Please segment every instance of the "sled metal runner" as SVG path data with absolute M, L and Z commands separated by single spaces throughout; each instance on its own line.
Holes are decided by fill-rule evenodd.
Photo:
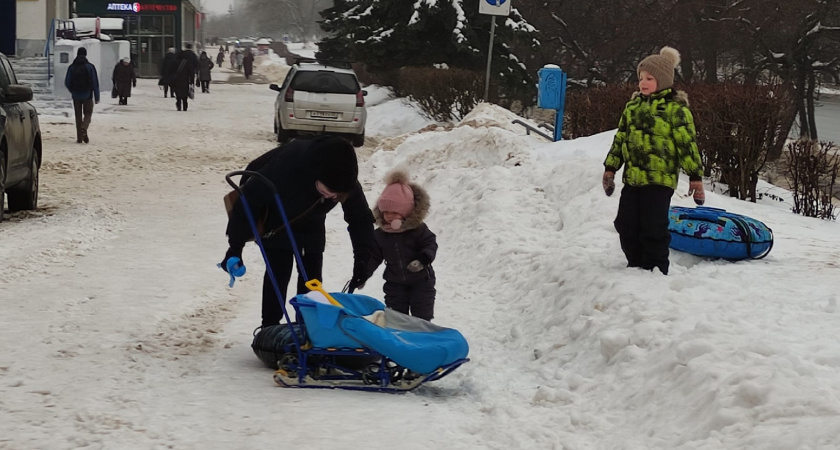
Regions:
M 235 171 L 226 175 L 226 181 L 237 191 L 254 238 L 266 265 L 266 271 L 281 305 L 285 322 L 282 326 L 288 326 L 293 344 L 286 348 L 277 362 L 278 369 L 273 376 L 275 383 L 281 387 L 357 390 L 396 393 L 412 391 L 425 383 L 443 378 L 469 360 L 464 352 L 462 357 L 446 361 L 433 370 L 416 373 L 403 365 L 398 364 L 391 358 L 404 359 L 396 356 L 389 357 L 361 343 L 358 347 L 313 347 L 309 330 L 301 308 L 306 309 L 306 305 L 301 305 L 297 297 L 290 300 L 300 323 L 292 322 L 267 256 L 254 216 L 241 187 L 231 179 L 235 176 L 248 177 L 248 182 L 260 182 L 266 184 L 272 191 L 276 207 L 285 225 L 286 233 L 294 252 L 296 264 L 303 278 L 308 280 L 284 207 L 274 184 L 262 174 L 252 171 Z M 321 288 L 319 280 L 309 280 L 306 286 L 315 291 L 319 291 L 334 305 L 344 313 L 346 309 L 328 293 Z M 346 300 L 350 294 L 342 294 Z M 352 319 L 358 319 L 358 314 Z M 317 326 L 311 332 L 316 332 Z

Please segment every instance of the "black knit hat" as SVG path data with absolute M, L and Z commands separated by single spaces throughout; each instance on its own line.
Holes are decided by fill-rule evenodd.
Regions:
M 85 56 L 87 55 L 87 51 L 85 47 L 79 47 L 77 51 L 77 56 Z
M 317 138 L 313 143 L 311 151 L 315 157 L 315 171 L 316 179 L 321 182 L 331 191 L 338 193 L 348 193 L 356 186 L 358 178 L 358 164 L 355 150 L 351 143 L 344 138 L 328 136 Z

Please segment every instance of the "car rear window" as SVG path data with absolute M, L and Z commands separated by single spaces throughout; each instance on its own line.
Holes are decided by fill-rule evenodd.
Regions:
M 297 73 L 291 83 L 291 88 L 295 90 L 319 93 L 350 94 L 356 94 L 360 89 L 359 85 L 356 79 L 353 75 L 345 73 L 325 72 L 314 72 L 302 71 Z

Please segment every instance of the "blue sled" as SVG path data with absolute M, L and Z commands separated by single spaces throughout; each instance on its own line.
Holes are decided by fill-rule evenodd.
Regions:
M 309 344 L 291 357 L 278 362 L 279 369 L 274 376 L 275 382 L 284 387 L 333 388 L 395 392 L 410 391 L 426 382 L 442 378 L 467 361 L 469 349 L 466 339 L 456 330 L 439 326 L 386 308 L 383 303 L 371 297 L 356 294 L 330 293 L 341 306 L 319 301 L 311 294 L 295 296 L 290 302 L 303 324 Z M 373 314 L 378 315 L 376 324 L 370 320 Z

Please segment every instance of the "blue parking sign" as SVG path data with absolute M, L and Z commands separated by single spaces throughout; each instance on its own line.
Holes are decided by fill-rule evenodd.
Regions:
M 479 11 L 480 14 L 507 16 L 510 14 L 511 4 L 511 0 L 480 0 Z

